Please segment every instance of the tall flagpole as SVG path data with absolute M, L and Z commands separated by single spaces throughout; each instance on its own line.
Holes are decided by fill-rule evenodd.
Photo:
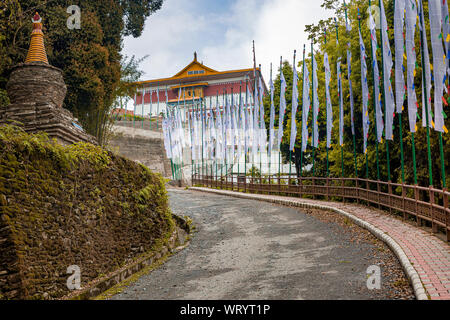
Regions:
M 216 96 L 216 155 L 215 153 L 216 159 L 216 182 L 217 180 L 217 159 L 218 161 L 217 156 L 219 153 L 220 152 L 218 148 L 219 144 L 218 145 L 217 141 L 219 141 L 219 133 L 217 130 L 217 122 L 219 119 L 219 114 L 218 116 L 217 111 L 218 109 L 220 113 L 219 102 L 219 90 L 217 90 Z M 221 132 L 220 134 L 222 134 Z
M 304 43 L 303 52 L 303 68 L 302 73 L 303 71 L 302 80 L 302 97 L 303 97 L 305 82 L 305 51 L 306 46 Z M 301 148 L 300 167 L 300 177 L 304 176 L 303 175 L 303 144 Z M 302 111 L 303 113 L 303 108 L 309 108 L 309 106 L 304 106 L 302 102 Z M 307 119 L 303 119 L 303 117 L 302 116 L 302 120 L 303 122 L 303 120 L 307 122 Z M 304 126 L 302 122 L 302 128 Z M 303 140 L 303 136 L 302 134 L 302 138 Z M 292 118 L 291 121 L 292 123 Z
M 244 132 L 245 136 L 245 138 L 247 142 L 244 149 L 244 168 L 245 182 L 247 178 L 246 179 L 247 173 L 247 155 L 248 143 L 248 139 L 246 136 L 248 131 L 248 123 L 246 123 L 246 130 L 247 132 Z M 244 110 L 247 110 L 247 116 L 248 114 L 248 104 L 247 106 L 248 100 L 248 82 L 246 77 L 246 86 L 245 103 Z M 248 118 L 247 119 L 248 121 Z
M 366 177 L 367 181 L 369 179 L 368 168 L 368 163 L 367 144 L 367 136 L 364 137 L 366 143 L 364 152 L 365 154 L 365 161 L 366 173 Z M 358 9 L 358 16 L 359 32 L 361 37 L 360 41 L 362 42 L 361 25 L 361 18 L 359 8 Z M 364 64 L 366 68 L 366 78 L 367 76 L 367 67 L 365 64 L 365 61 L 362 60 L 365 59 L 361 54 L 360 60 L 361 58 L 361 64 Z M 363 74 L 361 74 L 361 77 L 363 77 Z M 368 112 L 367 114 L 367 120 L 368 118 Z M 360 45 L 362 48 L 362 43 Z M 364 118 L 364 113 L 363 115 L 363 120 Z M 363 129 L 364 127 L 364 122 L 363 124 Z M 362 52 L 362 49 L 359 50 Z M 364 47 L 364 51 L 365 53 L 365 49 Z M 365 134 L 364 131 L 363 134 Z M 368 128 L 367 131 L 368 133 Z
M 227 146 L 228 142 L 226 138 L 227 136 L 227 129 L 225 126 L 224 142 L 225 150 L 224 154 L 225 162 L 225 171 L 226 179 L 228 179 L 228 171 L 227 156 L 228 150 Z M 226 89 L 223 89 L 223 99 L 224 117 L 224 124 L 226 125 L 228 120 L 227 118 L 226 101 Z
M 231 130 L 234 126 L 233 117 L 233 106 L 234 102 L 233 95 L 233 85 L 231 85 L 231 92 L 230 111 L 230 130 L 231 134 L 230 133 L 231 140 L 231 144 L 232 148 L 230 148 L 231 158 L 230 165 L 231 177 L 231 181 L 233 184 L 234 179 L 233 175 L 234 161 L 234 135 L 235 131 L 233 130 Z M 228 97 L 227 100 L 228 102 Z
M 158 86 L 157 91 L 157 107 L 156 122 L 156 129 L 158 129 L 159 112 L 160 108 L 159 110 L 159 101 L 160 97 L 159 92 L 160 91 Z
M 240 123 L 238 123 L 238 128 L 240 127 L 241 128 L 240 130 L 242 130 L 242 123 L 241 112 L 242 94 L 242 81 L 240 81 L 239 94 L 239 101 L 238 116 L 239 114 L 238 120 L 240 117 Z M 240 146 L 242 143 L 241 138 L 242 134 L 240 132 L 239 134 L 239 129 L 236 130 L 238 130 L 238 148 L 240 151 Z M 239 150 L 238 155 L 239 153 L 238 162 L 238 178 L 239 180 L 240 170 L 240 157 L 241 155 Z
M 272 131 L 271 132 L 270 127 L 272 124 L 272 119 L 270 119 L 271 123 L 269 125 L 269 142 L 268 149 L 270 146 L 270 149 L 272 152 L 273 149 L 272 136 L 273 136 Z M 272 153 L 271 151 L 269 155 L 269 151 L 268 153 L 269 161 L 268 173 L 269 177 L 270 180 L 271 168 L 271 157 Z M 270 65 L 270 79 L 271 83 L 273 83 L 272 76 L 272 62 Z M 272 112 L 273 95 L 273 92 L 271 92 L 271 104 L 270 106 Z
M 205 105 L 201 96 L 200 99 L 200 104 L 202 119 L 202 168 L 201 173 L 203 177 L 204 175 L 204 137 L 204 133 L 206 125 L 205 123 L 206 119 L 205 120 L 206 108 L 206 103 Z M 194 93 L 195 95 L 195 91 L 194 89 Z
M 429 186 L 433 186 L 432 168 L 431 153 L 430 143 L 429 114 L 427 89 L 425 83 L 424 88 L 424 93 L 425 112 L 426 122 L 427 144 L 428 159 L 429 175 Z M 421 55 L 422 69 L 422 81 L 425 81 L 426 78 L 425 73 L 425 64 L 423 42 L 424 44 L 424 30 L 425 26 L 424 23 L 423 5 L 421 0 L 419 0 L 419 5 L 420 3 L 419 10 L 420 8 L 419 14 L 421 27 L 420 30 L 421 37 L 420 42 Z
M 151 131 L 152 119 L 152 105 L 153 93 L 151 89 L 150 90 L 150 123 L 149 128 Z
M 329 152 L 328 143 L 326 143 L 326 173 L 327 179 L 329 176 Z M 327 32 L 325 27 L 324 31 L 325 35 L 324 43 L 325 41 L 325 47 L 327 43 Z M 328 113 L 326 109 L 328 108 L 325 108 L 325 110 L 328 118 Z M 326 69 L 325 71 L 325 78 L 326 76 Z M 328 123 L 328 119 L 327 117 L 327 121 Z M 325 66 L 324 67 L 325 69 Z M 327 103 L 328 105 L 328 102 Z
M 381 22 L 382 16 L 382 14 L 380 14 L 380 21 L 381 27 L 380 31 L 381 53 L 382 64 L 381 73 L 382 84 L 383 88 L 382 93 L 382 97 L 384 106 L 385 116 L 385 127 L 387 128 L 388 125 L 386 115 L 387 117 L 387 106 L 385 94 L 385 86 L 386 86 L 384 78 L 384 72 L 385 74 L 384 65 L 384 53 L 383 32 L 382 28 L 383 23 Z M 391 182 L 390 160 L 389 145 L 389 140 L 387 136 L 385 136 L 386 149 L 387 165 L 388 177 L 388 181 Z M 381 1 L 383 1 L 384 0 L 379 0 L 379 7 L 381 11 Z
M 260 116 L 259 123 L 260 123 L 259 127 L 259 131 L 260 149 L 260 153 L 259 151 L 260 159 L 260 176 L 261 176 L 260 181 L 262 184 L 262 153 L 263 147 L 261 144 L 261 142 L 263 142 L 261 138 L 262 132 L 262 127 L 263 129 L 262 122 L 264 117 L 264 113 L 262 113 L 262 115 L 260 111 L 259 116 Z M 258 97 L 259 102 L 258 104 L 261 111 L 261 102 L 262 102 L 259 98 L 262 95 L 258 87 Z M 259 71 L 261 75 L 261 63 L 259 66 Z M 262 111 L 264 112 L 264 108 L 262 105 Z M 255 80 L 255 87 L 256 85 L 256 78 Z
M 193 177 L 194 171 L 194 145 L 192 137 L 193 137 L 194 124 L 193 119 L 193 107 L 192 109 L 192 117 L 191 115 L 191 111 L 190 113 L 188 109 L 188 114 L 189 130 L 190 130 L 189 134 L 191 138 L 190 144 L 191 146 L 191 174 Z M 186 99 L 185 92 L 184 90 L 184 103 L 186 103 Z
M 405 100 L 405 96 L 398 98 L 399 94 L 399 90 L 404 90 L 397 87 L 397 81 L 398 83 L 397 74 L 397 70 L 396 72 L 396 94 L 397 98 L 396 102 L 397 106 L 397 113 L 399 117 L 399 138 L 400 144 L 401 166 L 401 175 L 402 183 L 405 183 L 404 155 L 403 143 L 402 122 L 403 105 Z M 404 86 L 403 73 L 403 63 L 404 57 L 403 59 L 404 53 L 405 33 L 403 32 L 405 12 L 402 12 L 403 17 L 403 21 L 401 21 L 402 27 L 401 25 L 402 31 L 402 43 L 400 44 L 395 39 L 395 46 L 397 52 L 397 46 L 400 45 L 402 49 L 401 60 L 402 61 L 401 66 L 402 67 L 401 74 L 402 80 Z M 399 4 L 394 0 L 394 28 L 398 27 L 396 22 L 398 22 L 397 10 L 396 6 Z M 399 58 L 396 54 L 396 70 L 398 65 L 399 60 L 397 60 Z M 403 101 L 401 107 L 399 105 L 399 101 Z M 399 19 L 402 20 L 402 18 Z
M 339 102 L 340 110 L 340 114 L 342 113 L 342 109 L 343 107 L 341 101 L 341 96 L 344 92 L 341 92 L 342 84 L 342 78 L 340 70 L 340 64 L 339 66 L 339 70 L 336 70 L 339 72 L 338 81 Z M 343 141 L 342 141 L 341 150 L 341 163 L 342 177 L 344 177 L 344 170 L 343 151 Z M 339 41 L 338 24 L 336 19 L 335 17 L 336 37 L 337 42 L 337 46 L 338 48 Z M 340 128 L 339 130 L 339 134 L 342 135 L 342 140 L 343 140 L 343 131 L 342 133 Z M 343 121 L 340 116 L 340 122 L 341 120 Z M 339 48 L 336 49 L 339 51 Z M 344 125 L 342 122 L 342 126 Z M 340 87 L 339 85 L 340 82 Z
M 210 166 L 211 179 L 212 179 L 213 173 L 213 166 L 214 160 L 212 154 L 213 154 L 212 145 L 213 141 L 212 136 L 212 131 L 210 131 L 209 134 L 210 139 L 209 144 L 210 153 L 211 157 Z M 213 121 L 212 125 L 213 124 L 214 124 L 213 108 L 212 103 L 212 97 L 211 95 L 209 100 L 210 102 L 210 114 L 209 119 L 210 122 Z M 211 125 L 210 123 L 209 128 Z M 205 99 L 206 101 L 206 96 Z
M 278 151 L 279 153 L 279 157 L 278 174 L 278 179 L 280 179 L 281 175 L 281 140 L 279 143 L 280 147 Z M 282 55 L 280 58 L 280 96 L 281 94 L 281 82 L 282 64 Z M 281 117 L 281 104 L 280 102 L 279 111 L 279 117 Z M 283 125 L 282 122 L 281 125 Z
M 351 101 L 350 100 L 351 108 L 351 125 L 352 129 L 353 147 L 354 162 L 355 176 L 357 179 L 358 175 L 357 161 L 356 152 L 356 142 L 355 137 L 354 118 L 353 101 L 353 97 L 351 93 L 350 97 Z M 348 53 L 347 57 L 350 58 L 347 62 L 349 71 L 348 74 L 349 87 L 350 93 L 352 89 L 351 76 L 351 61 L 350 42 L 347 43 L 348 49 L 347 48 L 349 54 L 350 52 L 350 56 Z M 345 1 L 345 0 L 344 1 L 345 11 L 346 27 L 348 24 L 347 6 Z M 350 30 L 346 28 L 347 33 L 349 34 Z
M 314 57 L 313 44 L 313 40 L 311 40 L 311 51 L 312 59 L 311 57 L 312 71 L 312 75 L 311 77 L 312 81 L 311 92 L 312 96 L 312 100 L 311 101 L 313 106 L 312 125 L 312 140 L 313 158 L 313 177 L 315 177 L 315 147 L 314 138 L 315 140 L 314 134 L 314 130 L 316 123 L 317 119 L 315 119 L 314 102 Z
M 257 129 L 258 128 L 258 124 L 257 123 L 258 119 L 255 117 L 256 113 L 256 98 L 257 100 L 256 92 L 256 86 L 257 88 L 256 79 L 256 65 L 255 48 L 254 39 L 253 42 L 253 58 L 254 66 L 253 70 L 254 80 L 254 87 L 253 108 L 253 113 L 254 117 L 253 122 L 253 132 L 255 129 L 255 124 Z M 254 164 L 255 160 L 254 158 L 254 154 L 252 151 L 252 176 L 254 176 Z M 255 140 L 255 138 L 258 134 L 255 135 L 254 131 L 253 133 L 253 144 L 257 143 Z M 253 145 L 252 148 L 254 148 Z M 257 149 L 257 144 L 256 147 Z
M 375 120 L 376 136 L 376 156 L 377 176 L 377 180 L 380 180 L 379 156 L 379 152 L 378 131 L 378 120 L 375 114 L 375 117 L 374 115 Z M 375 96 L 375 85 L 376 81 L 375 77 L 375 73 L 373 71 L 373 94 L 374 112 L 376 114 L 377 104 L 376 99 L 379 98 Z M 372 53 L 372 69 L 374 69 L 374 63 L 378 63 L 377 62 L 373 60 L 376 59 L 376 55 L 374 58 Z M 371 47 L 371 52 L 373 52 L 373 46 L 372 41 L 370 41 Z M 369 0 L 369 7 L 371 7 L 371 0 Z
M 144 127 L 144 103 L 145 93 L 145 89 L 143 86 L 142 91 L 142 130 Z
M 446 180 L 444 154 L 443 149 L 442 132 L 448 132 L 448 130 L 445 126 L 445 118 L 443 108 L 443 104 L 449 106 L 443 95 L 442 91 L 445 85 L 445 82 L 447 75 L 445 71 L 445 67 L 447 63 L 445 55 L 448 53 L 443 54 L 446 46 L 448 45 L 442 46 L 442 42 L 439 43 L 439 39 L 443 38 L 442 30 L 446 32 L 446 26 L 448 21 L 441 21 L 435 19 L 439 12 L 438 2 L 429 3 L 429 18 L 431 34 L 431 40 L 433 52 L 434 75 L 435 91 L 438 95 L 435 94 L 435 130 L 438 131 L 440 155 L 442 182 L 442 188 L 446 191 Z M 440 13 L 442 17 L 446 16 L 445 19 L 448 19 L 448 10 L 446 1 L 441 1 L 443 12 Z M 444 75 L 444 80 L 440 83 L 438 77 Z M 434 52 L 441 52 L 439 55 Z M 448 39 L 445 39 L 447 45 Z M 444 74 L 440 74 L 441 71 Z
M 134 104 L 133 119 L 133 126 L 135 129 L 135 124 L 136 112 L 137 100 L 137 96 L 135 93 L 134 100 Z
M 290 148 L 289 149 L 289 180 L 288 180 L 290 183 L 291 176 L 291 172 L 292 156 L 292 152 Z M 296 60 L 296 50 L 294 50 L 293 63 L 293 69 L 296 70 L 295 66 Z M 293 114 L 291 111 L 291 128 L 293 124 L 293 122 L 295 122 L 296 114 Z M 298 84 L 293 84 L 296 85 Z

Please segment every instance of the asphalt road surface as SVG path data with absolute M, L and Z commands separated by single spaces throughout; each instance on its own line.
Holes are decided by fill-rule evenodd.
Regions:
M 191 217 L 196 229 L 190 244 L 187 248 L 169 258 L 164 265 L 130 285 L 122 292 L 112 297 L 112 299 L 199 299 L 203 300 L 212 299 L 283 299 L 393 299 L 393 279 L 388 279 L 392 273 L 388 269 L 389 265 L 382 266 L 381 290 L 368 290 L 367 285 L 367 267 L 388 259 L 398 263 L 391 251 L 383 252 L 375 241 L 352 241 L 352 232 L 346 232 L 345 226 L 336 223 L 323 221 L 298 209 L 268 203 L 171 188 L 169 192 L 172 211 L 176 214 Z

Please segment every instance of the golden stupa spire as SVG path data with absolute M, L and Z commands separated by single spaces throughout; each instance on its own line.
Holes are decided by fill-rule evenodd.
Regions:
M 31 36 L 31 40 L 29 50 L 26 58 L 25 63 L 38 62 L 42 62 L 48 64 L 48 61 L 45 49 L 42 29 L 41 18 L 37 12 L 32 19 L 33 25 L 33 30 Z

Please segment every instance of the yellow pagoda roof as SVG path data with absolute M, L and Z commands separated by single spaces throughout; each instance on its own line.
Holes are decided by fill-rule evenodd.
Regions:
M 194 81 L 198 79 L 208 79 L 212 77 L 215 78 L 222 75 L 227 76 L 227 75 L 248 73 L 253 72 L 253 68 L 224 71 L 220 72 L 204 65 L 197 60 L 197 55 L 194 51 L 194 60 L 181 70 L 172 77 L 150 80 L 135 82 L 139 85 L 147 84 L 166 83 L 177 84 L 177 86 L 171 89 L 182 87 L 185 87 L 180 83 L 183 82 L 190 81 L 191 78 Z M 204 83 L 208 84 L 204 81 L 202 83 L 194 85 L 201 85 Z M 255 70 L 259 72 L 259 67 Z
M 48 64 L 48 61 L 44 44 L 41 20 L 42 20 L 37 11 L 35 15 L 32 19 L 33 25 L 33 30 L 31 36 L 30 47 L 26 58 L 25 63 L 37 62 L 41 62 L 47 64 Z

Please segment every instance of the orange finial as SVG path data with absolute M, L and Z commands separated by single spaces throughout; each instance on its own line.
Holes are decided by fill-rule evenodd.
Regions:
M 29 50 L 26 58 L 25 63 L 38 62 L 42 62 L 48 64 L 48 61 L 45 49 L 41 22 L 42 20 L 37 11 L 32 19 L 33 25 L 33 30 L 31 36 L 31 40 Z

